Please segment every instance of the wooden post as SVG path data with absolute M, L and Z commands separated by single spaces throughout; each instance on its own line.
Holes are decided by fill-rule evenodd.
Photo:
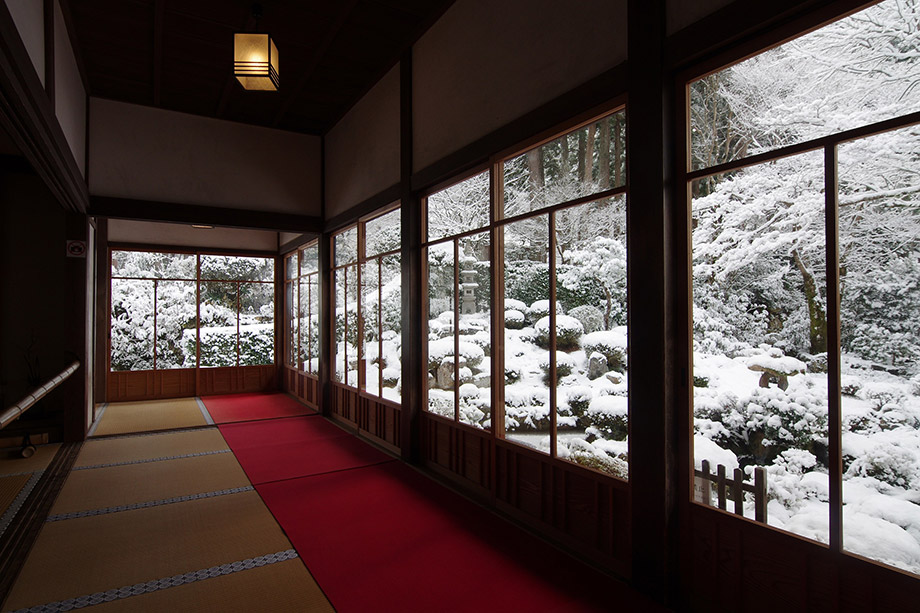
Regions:
M 710 462 L 707 460 L 702 460 L 702 470 L 703 474 L 700 485 L 701 489 L 701 502 L 705 502 L 708 506 L 712 504 L 711 497 L 712 490 L 711 483 L 711 477 Z
M 719 464 L 717 467 L 717 482 L 718 504 L 718 508 L 722 510 L 727 510 L 726 493 L 726 470 L 724 465 Z
M 739 468 L 735 468 L 733 473 L 732 494 L 734 501 L 734 510 L 735 514 L 742 516 L 744 515 L 743 505 L 744 499 L 743 485 L 744 479 L 743 471 Z
M 755 521 L 763 523 L 767 523 L 767 489 L 766 472 L 763 467 L 756 467 L 754 471 L 755 481 Z

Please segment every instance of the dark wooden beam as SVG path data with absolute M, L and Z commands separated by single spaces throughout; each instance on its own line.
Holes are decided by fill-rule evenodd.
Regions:
M 670 193 L 672 98 L 673 81 L 664 58 L 666 0 L 628 0 L 628 57 L 642 59 L 630 62 L 627 74 L 629 97 L 627 112 L 627 183 L 629 187 L 627 218 L 629 359 L 630 371 L 629 402 L 629 471 L 632 530 L 632 578 L 635 587 L 671 606 L 678 604 L 678 483 L 679 463 L 676 424 L 678 378 L 674 372 L 677 347 L 673 246 L 675 242 Z
M 293 87 L 282 86 L 279 90 L 282 94 L 280 104 L 272 123 L 272 127 L 278 127 L 294 101 L 310 79 L 332 43 L 342 30 L 345 23 L 357 5 L 359 0 L 347 0 L 340 5 L 339 11 L 334 20 L 326 30 L 326 34 L 316 47 L 308 63 L 297 78 Z
M 154 9 L 153 40 L 153 106 L 160 106 L 162 83 L 163 32 L 163 27 L 165 4 L 165 0 L 155 0 Z
M 210 225 L 228 227 L 306 233 L 319 233 L 322 229 L 322 221 L 319 217 L 282 213 L 172 203 L 111 197 L 91 196 L 90 201 L 89 214 L 98 217 L 116 219 Z

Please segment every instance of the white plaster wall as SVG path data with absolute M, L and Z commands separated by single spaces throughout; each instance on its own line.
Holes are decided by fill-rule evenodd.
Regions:
M 400 83 L 398 64 L 382 78 L 327 134 L 325 143 L 326 165 L 326 219 L 330 218 L 399 182 L 400 146 Z
M 217 227 L 210 229 L 193 228 L 190 224 L 179 224 L 111 219 L 108 223 L 108 241 L 112 243 L 129 243 L 221 249 L 231 249 L 265 251 L 276 251 L 278 246 L 278 232 L 268 231 Z
M 86 94 L 59 4 L 54 2 L 54 48 L 55 112 L 81 173 L 85 176 L 86 130 Z
M 90 194 L 96 195 L 318 216 L 321 212 L 320 173 L 320 141 L 317 137 L 96 98 L 90 98 Z
M 458 0 L 416 44 L 413 56 L 414 170 L 419 170 L 626 60 L 627 56 L 626 21 L 627 0 L 503 0 Z
M 41 82 L 45 83 L 44 18 L 43 0 L 4 0 L 16 26 Z

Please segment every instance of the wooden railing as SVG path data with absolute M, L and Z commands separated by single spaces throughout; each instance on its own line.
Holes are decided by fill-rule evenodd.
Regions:
M 55 377 L 33 390 L 19 401 L 6 409 L 0 417 L 0 429 L 2 429 L 18 418 L 47 394 L 66 380 L 80 367 L 80 361 L 76 360 Z
M 755 521 L 763 523 L 767 523 L 767 481 L 766 472 L 763 467 L 754 467 L 754 484 L 744 482 L 744 472 L 739 468 L 734 469 L 732 478 L 727 478 L 725 465 L 718 465 L 716 474 L 711 474 L 709 461 L 704 459 L 701 463 L 701 470 L 694 470 L 695 478 L 694 489 L 696 501 L 712 506 L 712 494 L 714 488 L 716 495 L 718 509 L 727 510 L 727 502 L 730 498 L 734 503 L 733 509 L 735 514 L 744 516 L 744 492 L 749 492 L 753 494 L 754 500 Z

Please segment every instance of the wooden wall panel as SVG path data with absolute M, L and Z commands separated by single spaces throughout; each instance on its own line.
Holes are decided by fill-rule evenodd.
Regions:
M 338 384 L 333 384 L 333 404 L 331 412 L 332 416 L 339 421 L 356 428 L 359 434 L 396 453 L 400 452 L 400 424 L 401 412 L 399 406 L 389 401 L 362 394 L 355 389 Z
M 914 611 L 920 599 L 920 581 L 909 575 L 854 556 L 833 553 L 826 546 L 739 518 L 727 513 L 691 504 L 689 512 L 692 526 L 692 554 L 687 562 L 687 571 L 693 575 L 684 601 L 695 611 L 729 610 L 738 611 L 760 611 L 775 610 L 778 604 L 796 611 Z
M 422 417 L 422 461 L 426 467 L 450 480 L 480 500 L 491 501 L 498 509 L 579 554 L 624 576 L 628 576 L 630 555 L 629 487 L 627 483 L 503 440 L 493 438 L 490 432 L 481 431 L 423 412 Z
M 275 366 L 271 365 L 264 366 L 249 366 L 209 368 L 199 370 L 199 396 L 250 392 L 265 392 L 277 390 L 278 386 Z
M 174 398 L 192 396 L 196 395 L 195 369 L 173 369 L 175 370 L 110 372 L 107 381 L 107 391 L 106 398 L 107 402 L 118 402 L 151 399 Z
M 312 408 L 319 409 L 318 402 L 318 380 L 315 376 L 307 374 L 291 367 L 285 366 L 282 372 L 282 389 L 287 392 L 293 395 Z

